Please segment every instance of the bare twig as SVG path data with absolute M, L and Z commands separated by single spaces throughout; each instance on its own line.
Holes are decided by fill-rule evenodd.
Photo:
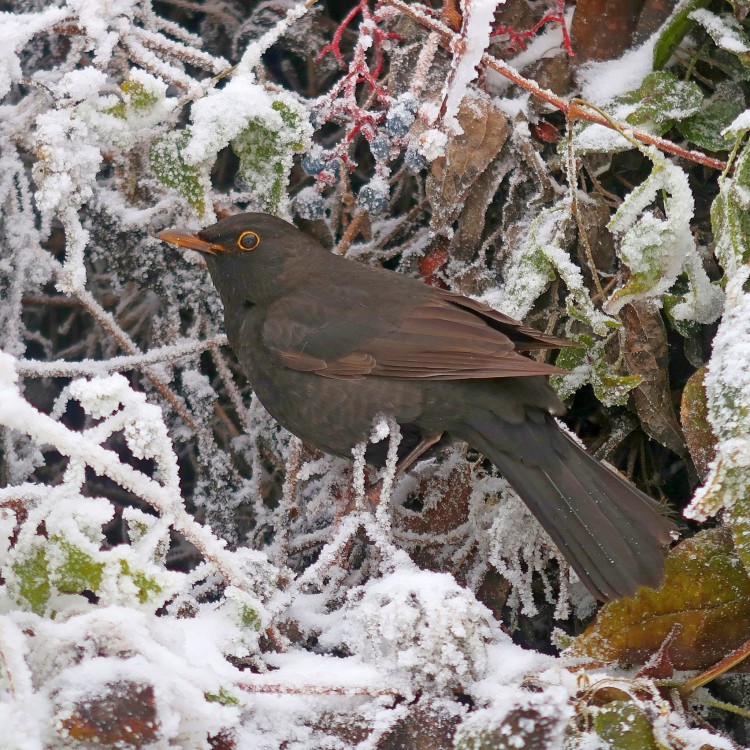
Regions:
M 83 377 L 98 376 L 114 372 L 122 372 L 137 369 L 144 369 L 153 364 L 173 362 L 183 357 L 199 353 L 208 349 L 212 350 L 227 343 L 226 336 L 221 335 L 211 339 L 200 341 L 192 341 L 182 344 L 176 344 L 151 350 L 143 354 L 115 357 L 108 360 L 84 360 L 80 362 L 55 361 L 49 362 L 26 360 L 19 360 L 17 371 L 21 376 L 35 378 L 50 377 Z

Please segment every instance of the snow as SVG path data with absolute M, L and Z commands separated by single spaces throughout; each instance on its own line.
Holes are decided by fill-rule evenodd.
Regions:
M 445 111 L 443 121 L 448 131 L 455 135 L 460 134 L 462 130 L 458 122 L 457 115 L 462 101 L 466 93 L 466 87 L 477 77 L 477 68 L 488 45 L 495 13 L 498 7 L 504 4 L 506 0 L 464 0 L 462 4 L 463 20 L 462 38 L 465 45 L 453 58 L 451 74 L 446 83 L 442 93 Z
M 18 14 L 7 11 L 0 13 L 0 100 L 8 93 L 12 84 L 22 76 L 20 61 L 18 57 L 18 53 L 24 45 L 30 41 L 34 36 L 48 29 L 68 16 L 66 7 L 50 7 L 41 12 Z
M 720 48 L 739 55 L 746 55 L 750 50 L 750 43 L 740 24 L 729 16 L 719 16 L 706 9 L 700 8 L 690 12 L 689 17 L 704 27 L 714 41 Z
M 653 71 L 653 51 L 660 34 L 655 33 L 639 46 L 626 52 L 619 58 L 613 60 L 589 62 L 581 66 L 577 72 L 581 98 L 592 102 L 600 106 L 640 86 L 646 76 Z

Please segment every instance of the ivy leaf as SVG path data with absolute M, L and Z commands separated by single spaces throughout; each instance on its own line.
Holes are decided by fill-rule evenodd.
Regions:
M 621 700 L 611 702 L 595 711 L 593 724 L 595 733 L 605 742 L 608 750 L 656 750 L 657 747 L 651 723 L 645 713 L 632 701 Z
M 630 124 L 639 125 L 648 122 L 667 125 L 674 120 L 682 120 L 696 113 L 700 108 L 703 101 L 703 95 L 699 86 L 691 81 L 682 81 L 673 74 L 665 71 L 655 71 L 646 76 L 639 88 L 620 97 L 620 102 L 638 105 L 626 118 Z
M 678 123 L 677 128 L 686 139 L 702 149 L 709 151 L 725 151 L 732 147 L 731 138 L 725 137 L 722 132 L 745 108 L 737 99 L 728 99 L 718 98 L 705 106 L 696 114 Z
M 252 193 L 263 209 L 271 213 L 278 213 L 285 197 L 285 190 L 288 174 L 292 166 L 293 154 L 300 153 L 305 149 L 308 139 L 308 125 L 301 111 L 296 111 L 290 104 L 276 100 L 270 106 L 279 116 L 276 123 L 269 119 L 252 119 L 241 133 L 231 141 L 231 147 L 240 160 L 238 175 L 245 189 Z
M 734 55 L 745 65 L 750 64 L 750 39 L 741 24 L 730 14 L 717 14 L 705 9 L 698 9 L 689 14 L 691 18 L 703 27 L 719 48 Z
M 168 133 L 154 141 L 150 149 L 149 155 L 152 170 L 157 179 L 164 185 L 177 191 L 198 213 L 202 217 L 205 212 L 205 194 L 204 179 L 200 169 L 196 166 L 189 164 L 185 159 L 183 153 L 190 141 L 190 131 L 186 129 L 179 131 Z
M 718 528 L 702 532 L 678 545 L 667 556 L 665 582 L 658 591 L 643 587 L 632 597 L 605 605 L 585 632 L 575 640 L 567 652 L 571 655 L 624 664 L 643 664 L 656 652 L 677 623 L 682 628 L 670 645 L 670 660 L 677 670 L 706 669 L 750 638 L 750 580 L 739 558 L 728 529 Z

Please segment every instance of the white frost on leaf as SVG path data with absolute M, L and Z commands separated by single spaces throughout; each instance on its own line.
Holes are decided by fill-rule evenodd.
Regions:
M 344 616 L 347 646 L 366 662 L 408 677 L 410 683 L 440 692 L 458 688 L 484 676 L 487 665 L 487 649 L 489 644 L 504 640 L 489 611 L 468 591 L 458 585 L 452 576 L 409 568 L 404 568 L 367 584 L 350 595 Z
M 690 12 L 689 17 L 698 23 L 706 30 L 718 47 L 729 52 L 739 55 L 747 55 L 750 51 L 750 40 L 740 23 L 730 15 L 718 15 L 705 8 L 700 8 Z
M 653 147 L 641 147 L 655 165 L 649 177 L 628 195 L 609 223 L 610 230 L 620 238 L 618 255 L 631 272 L 629 280 L 612 294 L 605 306 L 607 313 L 617 314 L 624 305 L 634 300 L 659 297 L 671 290 L 681 273 L 686 272 L 689 280 L 689 289 L 682 302 L 674 308 L 675 318 L 709 324 L 720 315 L 723 297 L 720 287 L 711 284 L 698 255 L 690 224 L 694 211 L 694 201 L 685 172 L 667 159 Z M 662 198 L 665 217 L 661 218 L 649 207 L 658 197 Z

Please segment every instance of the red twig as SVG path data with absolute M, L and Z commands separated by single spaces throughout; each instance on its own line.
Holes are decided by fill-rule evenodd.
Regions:
M 505 35 L 509 36 L 509 51 L 523 50 L 527 48 L 527 40 L 533 38 L 542 27 L 549 23 L 556 23 L 560 25 L 563 36 L 563 45 L 569 56 L 574 55 L 568 31 L 565 22 L 564 10 L 565 6 L 565 0 L 555 0 L 556 11 L 547 13 L 530 29 L 519 31 L 500 22 L 491 33 L 491 37 Z

